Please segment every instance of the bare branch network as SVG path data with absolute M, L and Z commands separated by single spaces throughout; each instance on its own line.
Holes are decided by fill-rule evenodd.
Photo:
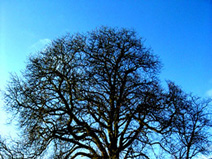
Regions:
M 22 156 L 21 158 L 38 158 L 46 154 L 48 147 L 53 147 L 52 154 L 52 158 L 77 158 L 81 157 L 90 158 L 108 159 L 129 158 L 153 158 L 152 153 L 155 158 L 165 157 L 158 152 L 177 158 L 192 158 L 199 153 L 207 152 L 206 148 L 209 143 L 208 136 L 206 129 L 210 124 L 204 109 L 208 106 L 208 102 L 186 94 L 172 82 L 168 82 L 168 88 L 167 90 L 162 87 L 158 78 L 161 65 L 157 57 L 151 53 L 150 49 L 145 48 L 140 38 L 137 38 L 136 33 L 131 30 L 102 27 L 94 31 L 83 34 L 68 35 L 54 41 L 44 50 L 37 55 L 30 58 L 25 71 L 21 77 L 13 76 L 5 93 L 5 98 L 7 109 L 15 113 L 18 117 L 23 138 L 16 151 L 11 148 L 8 152 L 6 156 L 13 158 L 18 158 L 18 154 Z

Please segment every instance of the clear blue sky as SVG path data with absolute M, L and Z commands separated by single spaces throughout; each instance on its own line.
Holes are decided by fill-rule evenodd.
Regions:
M 60 37 L 68 32 L 72 33 L 89 31 L 103 25 L 115 27 L 123 27 L 135 29 L 139 35 L 145 39 L 146 46 L 152 48 L 153 52 L 159 56 L 164 66 L 161 75 L 161 80 L 172 80 L 182 87 L 187 92 L 192 92 L 197 95 L 205 97 L 210 93 L 212 97 L 212 0 L 76 0 L 78 1 L 70 0 L 0 0 L 0 87 L 2 90 L 9 77 L 9 72 L 18 72 L 24 69 L 27 59 L 31 53 L 39 50 L 48 42 L 53 39 Z

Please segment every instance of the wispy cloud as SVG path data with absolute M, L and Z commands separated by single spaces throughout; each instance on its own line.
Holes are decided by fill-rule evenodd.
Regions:
M 212 98 L 212 89 L 211 89 L 207 91 L 206 94 L 207 96 Z
M 29 50 L 34 52 L 35 51 L 41 51 L 42 49 L 46 49 L 44 48 L 48 45 L 47 44 L 51 43 L 51 40 L 47 38 L 45 39 L 41 39 L 37 42 L 32 45 L 31 45 L 29 49 L 31 49 Z

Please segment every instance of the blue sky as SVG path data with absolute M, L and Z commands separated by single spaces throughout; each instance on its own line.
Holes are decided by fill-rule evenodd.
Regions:
M 0 88 L 4 89 L 6 82 L 9 78 L 9 72 L 19 72 L 24 69 L 28 57 L 33 53 L 43 48 L 46 43 L 67 33 L 86 32 L 94 29 L 102 25 L 114 27 L 123 27 L 135 30 L 145 41 L 145 45 L 152 48 L 153 52 L 159 56 L 164 66 L 161 75 L 161 80 L 171 80 L 175 82 L 184 90 L 202 97 L 212 96 L 212 0 L 131 0 L 36 0 L 0 0 Z

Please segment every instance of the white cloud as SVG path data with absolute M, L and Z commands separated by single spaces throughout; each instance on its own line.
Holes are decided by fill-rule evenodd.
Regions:
M 212 98 L 212 89 L 211 89 L 207 91 L 206 94 L 207 96 Z
M 37 42 L 31 45 L 29 49 L 31 50 L 29 51 L 36 52 L 34 51 L 39 51 L 46 48 L 44 47 L 48 45 L 47 44 L 51 43 L 51 40 L 47 38 L 45 39 L 41 39 Z

